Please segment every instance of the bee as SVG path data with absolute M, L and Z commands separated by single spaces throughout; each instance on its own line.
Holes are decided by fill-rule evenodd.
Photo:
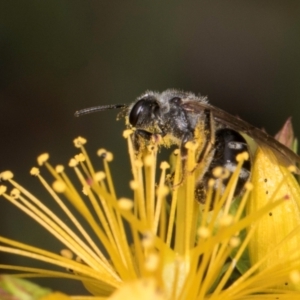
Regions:
M 236 169 L 237 163 L 236 157 L 238 153 L 249 152 L 249 147 L 243 135 L 247 136 L 255 141 L 258 146 L 267 151 L 271 150 L 279 164 L 286 166 L 295 165 L 300 162 L 300 157 L 264 131 L 253 126 L 245 121 L 209 104 L 206 97 L 196 95 L 190 92 L 184 92 L 173 89 L 169 89 L 161 93 L 148 91 L 139 97 L 131 104 L 118 104 L 98 106 L 76 111 L 75 116 L 80 116 L 88 113 L 123 108 L 121 115 L 126 117 L 128 127 L 134 129 L 132 137 L 133 144 L 137 153 L 151 141 L 159 141 L 160 145 L 167 146 L 174 144 L 179 146 L 182 161 L 183 175 L 187 154 L 186 143 L 196 139 L 202 141 L 197 152 L 197 164 L 205 165 L 202 172 L 198 177 L 195 190 L 195 199 L 202 203 L 205 202 L 209 178 L 213 177 L 214 168 L 220 166 L 226 169 L 231 173 Z M 238 196 L 242 192 L 245 182 L 249 180 L 251 175 L 251 161 L 245 161 L 240 172 L 234 197 Z M 222 184 L 226 185 L 226 178 Z

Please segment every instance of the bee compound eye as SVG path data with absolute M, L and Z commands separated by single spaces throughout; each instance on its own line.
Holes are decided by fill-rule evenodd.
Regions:
M 139 120 L 145 120 L 151 116 L 151 114 L 153 114 L 157 115 L 159 111 L 159 106 L 155 100 L 151 99 L 144 98 L 137 101 L 132 108 L 129 114 L 129 123 L 134 127 L 138 124 Z
M 135 126 L 137 123 L 140 115 L 144 110 L 146 106 L 147 108 L 146 100 L 144 99 L 142 99 L 138 101 L 132 108 L 129 115 L 129 123 L 133 126 Z

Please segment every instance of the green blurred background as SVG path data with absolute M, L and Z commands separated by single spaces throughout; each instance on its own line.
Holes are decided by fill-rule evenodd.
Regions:
M 292 115 L 296 134 L 300 135 L 300 4 L 299 0 L 275 1 L 225 1 L 114 1 L 79 0 L 16 1 L 1 1 L 0 8 L 0 125 L 1 131 L 0 170 L 11 169 L 18 180 L 46 202 L 50 201 L 45 195 L 35 179 L 29 176 L 29 169 L 36 164 L 36 156 L 44 151 L 51 152 L 52 163 L 67 163 L 70 157 L 78 152 L 72 146 L 72 138 L 82 135 L 88 139 L 87 147 L 93 158 L 98 147 L 104 147 L 114 152 L 115 159 L 112 167 L 119 196 L 128 196 L 129 167 L 125 142 L 122 137 L 123 121 L 115 122 L 116 112 L 112 111 L 76 118 L 72 115 L 76 110 L 100 104 L 129 103 L 148 89 L 161 91 L 168 88 L 177 88 L 207 95 L 212 103 L 274 134 L 288 117 Z M 57 252 L 62 246 L 26 217 L 1 198 L 1 210 L 0 233 L 30 243 L 36 243 Z M 46 280 L 43 284 L 75 293 L 81 293 L 81 284 L 70 283 L 62 285 L 60 280 L 49 284 Z M 16 261 L 0 253 L 0 263 Z M 97 160 L 96 168 L 101 168 Z

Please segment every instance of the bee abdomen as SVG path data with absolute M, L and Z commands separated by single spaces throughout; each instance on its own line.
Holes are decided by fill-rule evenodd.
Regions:
M 236 169 L 238 163 L 236 158 L 238 154 L 245 152 L 249 152 L 248 146 L 246 141 L 241 134 L 236 131 L 229 129 L 218 129 L 215 134 L 215 146 L 214 144 L 215 151 L 210 164 L 202 178 L 197 185 L 195 191 L 195 196 L 196 200 L 202 203 L 206 203 L 206 195 L 208 186 L 208 182 L 211 178 L 215 179 L 214 191 L 218 188 L 222 194 L 226 187 L 230 179 L 230 176 Z M 250 177 L 251 169 L 251 164 L 249 160 L 244 162 L 239 174 L 234 193 L 234 197 L 239 196 L 243 190 L 245 184 Z M 214 169 L 217 167 L 221 167 L 230 172 L 226 178 L 219 177 L 217 179 L 214 175 Z

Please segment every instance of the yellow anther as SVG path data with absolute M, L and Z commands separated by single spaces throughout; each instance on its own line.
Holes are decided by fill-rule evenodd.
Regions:
M 231 225 L 233 221 L 233 216 L 228 214 L 229 215 L 226 215 L 221 218 L 220 219 L 220 226 L 224 226 L 225 227 Z
M 40 155 L 37 157 L 37 159 L 38 165 L 41 166 L 49 159 L 49 155 L 48 153 L 44 153 Z
M 166 197 L 164 196 L 168 195 L 169 191 L 169 188 L 168 187 L 164 185 L 164 186 L 158 188 L 157 191 L 157 196 L 160 197 Z
M 153 165 L 154 163 L 154 157 L 151 155 L 147 155 L 144 159 L 145 166 L 148 166 L 149 167 Z
M 73 259 L 74 254 L 73 253 L 71 250 L 67 249 L 62 249 L 60 252 L 60 254 L 64 257 L 69 259 Z
M 130 129 L 126 129 L 128 130 L 124 130 L 123 133 L 123 137 L 126 139 L 134 132 Z
M 160 164 L 160 168 L 162 169 L 166 169 L 170 168 L 169 162 L 168 164 L 166 161 L 164 161 Z
M 13 173 L 10 171 L 5 171 L 0 174 L 0 178 L 3 180 L 8 180 L 13 178 Z
M 105 161 L 111 162 L 113 160 L 113 156 L 112 152 L 107 152 L 106 155 L 105 159 L 107 160 Z
M 236 156 L 236 158 L 237 162 L 244 161 L 244 160 L 248 160 L 249 158 L 249 153 L 247 152 L 243 152 L 239 154 Z
M 134 190 L 138 189 L 139 185 L 140 184 L 136 181 L 133 180 L 129 182 L 131 183 L 129 184 L 131 189 Z
M 79 136 L 79 137 L 73 140 L 74 144 L 76 148 L 80 148 L 82 145 L 86 144 L 87 140 L 84 138 Z
M 245 187 L 246 190 L 251 191 L 253 188 L 253 184 L 250 182 L 246 182 Z
M 16 199 L 19 198 L 19 197 L 21 193 L 17 188 L 16 188 L 12 189 L 12 190 L 10 194 L 12 197 Z
M 292 173 L 296 173 L 297 169 L 296 166 L 292 165 L 288 167 L 288 170 Z
M 198 228 L 197 232 L 198 236 L 205 239 L 206 238 L 210 237 L 211 233 L 209 229 L 206 227 L 202 226 Z
M 52 185 L 53 189 L 57 192 L 60 193 L 62 193 L 66 190 L 66 186 L 64 182 L 60 181 L 56 180 L 58 181 L 54 181 Z
M 237 245 L 238 247 L 241 241 L 240 238 L 236 237 L 232 237 L 229 242 L 229 245 L 233 248 L 237 247 Z
M 76 161 L 80 162 L 84 162 L 86 160 L 85 156 L 81 153 L 77 155 L 75 155 L 74 159 L 75 157 Z
M 99 148 L 101 149 L 98 149 L 97 154 L 99 157 L 102 157 L 106 155 L 107 151 L 107 150 L 103 148 Z
M 71 160 L 70 158 L 69 165 L 71 167 L 75 167 L 79 164 L 78 163 L 73 157 Z
M 40 174 L 39 168 L 33 167 L 30 171 L 30 175 L 35 176 L 36 176 Z
M 2 185 L 0 187 L 0 195 L 2 195 L 6 192 L 7 188 L 6 186 Z
M 221 167 L 217 167 L 213 169 L 213 176 L 216 176 L 214 177 L 219 178 L 223 173 L 223 168 Z
M 57 165 L 55 169 L 57 173 L 62 173 L 64 170 L 64 166 L 62 165 Z
M 130 199 L 124 198 L 120 198 L 118 201 L 118 205 L 120 209 L 128 211 L 132 209 L 134 204 L 133 205 L 133 201 Z
M 208 187 L 213 187 L 215 184 L 215 180 L 211 178 L 211 179 L 208 180 Z
M 105 172 L 101 171 L 100 171 L 94 174 L 94 180 L 99 182 L 100 181 L 104 180 L 106 177 L 106 176 Z

